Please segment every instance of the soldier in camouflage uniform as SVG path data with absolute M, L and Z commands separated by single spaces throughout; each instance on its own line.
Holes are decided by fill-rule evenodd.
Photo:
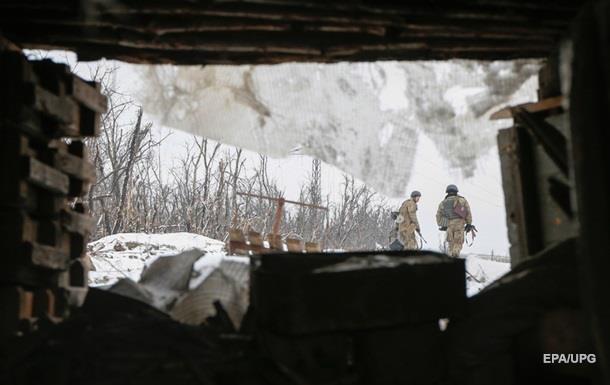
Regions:
M 472 217 L 470 208 L 466 199 L 458 194 L 458 188 L 454 185 L 449 185 L 446 189 L 447 194 L 444 200 L 440 203 L 437 212 L 436 219 L 440 230 L 448 232 L 446 238 L 448 246 L 447 253 L 453 257 L 459 257 L 464 241 L 464 237 L 465 231 L 469 231 L 472 227 Z
M 399 235 L 399 239 L 403 244 L 406 249 L 415 250 L 419 249 L 415 232 L 420 232 L 420 228 L 416 213 L 417 211 L 417 204 L 422 194 L 418 191 L 413 191 L 411 194 L 411 198 L 406 200 L 400 207 L 397 222 L 399 225 L 398 231 Z

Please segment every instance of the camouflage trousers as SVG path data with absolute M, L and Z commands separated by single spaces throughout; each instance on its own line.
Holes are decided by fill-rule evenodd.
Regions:
M 415 231 L 416 228 L 414 224 L 411 224 L 406 226 L 401 226 L 399 230 L 399 239 L 403 244 L 405 249 L 410 250 L 416 250 L 420 248 L 417 242 Z
M 464 234 L 465 220 L 461 219 L 451 219 L 448 224 L 447 231 L 446 230 L 447 235 L 446 239 L 447 243 L 447 252 L 450 256 L 455 257 L 459 257 L 461 251 L 463 246 L 464 240 Z

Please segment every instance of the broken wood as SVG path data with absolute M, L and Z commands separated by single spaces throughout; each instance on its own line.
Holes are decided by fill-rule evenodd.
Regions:
M 545 99 L 537 102 L 527 103 L 515 106 L 506 107 L 492 114 L 490 117 L 491 120 L 508 119 L 513 118 L 513 108 L 521 108 L 530 113 L 534 113 L 539 112 L 552 110 L 562 108 L 563 96 L 557 96 L 551 98 Z
M 556 128 L 552 125 L 548 123 L 543 119 L 529 112 L 524 107 L 513 107 L 511 110 L 516 123 L 526 128 L 541 146 L 566 177 L 568 174 L 568 158 L 567 141 L 564 135 Z

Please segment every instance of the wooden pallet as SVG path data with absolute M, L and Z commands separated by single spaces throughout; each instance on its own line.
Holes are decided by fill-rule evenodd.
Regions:
M 107 108 L 105 96 L 101 94 L 99 85 L 85 81 L 70 72 L 68 67 L 48 60 L 28 61 L 19 52 L 1 52 L 0 57 L 0 81 L 7 86 L 2 90 L 4 103 L 0 107 L 3 118 L 0 122 L 0 160 L 5 166 L 0 169 L 0 229 L 6 236 L 4 265 L 0 277 L 0 289 L 3 304 L 8 306 L 7 322 L 1 326 L 0 334 L 23 331 L 23 324 L 44 317 L 57 321 L 67 316 L 69 307 L 82 305 L 87 291 L 87 265 L 85 261 L 86 242 L 93 226 L 92 220 L 83 204 L 73 204 L 75 199 L 84 196 L 95 179 L 95 167 L 88 161 L 86 146 L 80 138 L 94 136 L 99 132 L 100 116 Z
M 305 243 L 301 240 L 293 238 L 287 238 L 284 242 L 279 235 L 268 234 L 263 238 L 262 234 L 254 231 L 249 231 L 246 236 L 240 229 L 230 229 L 229 234 L 229 239 L 227 242 L 227 248 L 229 255 L 242 255 L 265 254 L 289 251 L 288 252 L 304 253 L 321 252 L 322 250 L 319 243 L 309 242 Z
M 3 316 L 0 320 L 0 336 L 5 336 L 17 333 L 18 334 L 27 333 L 36 330 L 38 321 L 42 319 L 56 323 L 67 317 L 69 313 L 68 291 L 60 288 L 31 288 L 15 285 L 9 286 L 0 286 L 0 301 L 3 306 Z

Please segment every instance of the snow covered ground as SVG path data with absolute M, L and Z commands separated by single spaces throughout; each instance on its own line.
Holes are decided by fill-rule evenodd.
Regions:
M 510 263 L 504 258 L 495 258 L 485 255 L 470 254 L 466 256 L 467 284 L 467 293 L 469 297 L 477 293 L 485 287 L 506 273 L 510 270 Z
M 114 284 L 121 278 L 129 278 L 136 282 L 140 279 L 143 269 L 160 257 L 175 255 L 186 250 L 193 249 L 201 250 L 202 257 L 193 265 L 193 274 L 189 284 L 191 290 L 200 286 L 203 281 L 225 261 L 231 261 L 247 263 L 247 258 L 241 257 L 231 257 L 226 255 L 223 242 L 195 234 L 184 233 L 154 234 L 131 233 L 112 235 L 93 242 L 88 245 L 88 252 L 94 269 L 89 273 L 89 286 L 108 286 Z M 510 270 L 510 264 L 506 258 L 474 254 L 465 255 L 466 260 L 467 276 L 467 292 L 470 297 Z
M 121 278 L 129 278 L 137 282 L 141 275 L 144 268 L 160 257 L 174 255 L 186 250 L 193 249 L 201 250 L 202 254 L 206 254 L 206 261 L 213 265 L 220 263 L 223 255 L 224 243 L 220 241 L 195 234 L 185 233 L 151 234 L 137 233 L 127 233 L 111 235 L 90 243 L 87 248 L 93 268 L 89 275 L 89 286 L 101 286 L 112 285 Z M 200 270 L 204 268 L 203 264 L 198 262 Z M 210 270 L 214 268 L 207 266 Z

